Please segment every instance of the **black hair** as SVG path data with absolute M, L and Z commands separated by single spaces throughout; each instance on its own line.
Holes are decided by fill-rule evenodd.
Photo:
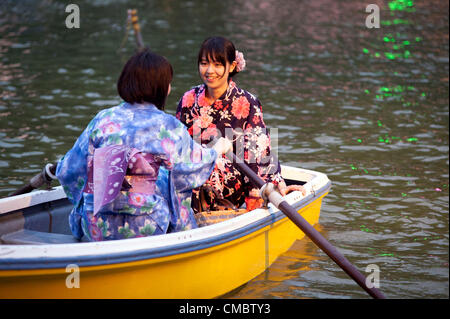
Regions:
M 131 57 L 125 65 L 118 80 L 117 85 L 118 92 L 122 99 L 129 103 L 143 103 L 145 102 L 154 104 L 157 108 L 163 110 L 165 105 L 169 86 L 173 78 L 173 68 L 166 58 L 155 53 L 146 48 L 140 51 Z
M 200 48 L 198 55 L 198 63 L 199 65 L 203 57 L 206 57 L 207 60 L 211 62 L 218 62 L 225 66 L 227 62 L 231 64 L 236 58 L 236 50 L 234 44 L 229 40 L 223 37 L 210 37 L 205 39 Z M 231 77 L 238 73 L 235 66 L 235 69 L 228 75 Z

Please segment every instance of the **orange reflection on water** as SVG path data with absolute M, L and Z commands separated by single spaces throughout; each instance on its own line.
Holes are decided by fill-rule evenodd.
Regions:
M 25 76 L 21 63 L 18 62 L 14 63 L 3 62 L 4 60 L 9 61 L 9 59 L 5 59 L 4 57 L 14 46 L 17 42 L 17 38 L 28 28 L 24 26 L 19 27 L 10 24 L 6 24 L 0 27 L 0 98 L 5 99 L 11 98 L 16 96 L 15 88 L 11 86 L 11 82 L 17 79 L 23 79 Z M 25 54 L 30 53 L 29 49 L 25 49 L 27 50 L 22 50 Z
M 315 262 L 323 259 L 328 258 L 321 253 L 321 250 L 308 238 L 306 237 L 301 240 L 297 240 L 286 252 L 280 255 L 266 271 L 259 275 L 249 282 L 221 297 L 224 298 L 238 299 L 241 298 L 292 298 L 293 292 L 289 290 L 294 286 L 296 291 L 306 289 L 299 280 L 300 274 L 316 270 Z M 323 235 L 325 230 L 319 223 L 313 226 L 317 230 Z M 286 281 L 292 280 L 292 287 L 286 287 Z M 299 293 L 293 293 L 301 298 Z

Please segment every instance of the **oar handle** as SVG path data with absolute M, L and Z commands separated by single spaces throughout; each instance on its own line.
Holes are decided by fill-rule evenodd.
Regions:
M 366 283 L 366 278 L 360 273 L 356 267 L 352 264 L 332 245 L 312 226 L 287 202 L 283 198 L 277 191 L 267 191 L 267 186 L 265 194 L 269 200 L 273 204 L 289 218 L 293 222 L 321 249 L 354 280 L 371 296 L 374 298 L 382 299 L 386 298 L 376 287 L 369 288 Z M 261 189 L 266 183 L 249 167 L 232 152 L 228 152 L 226 155 L 240 171 L 246 175 Z
M 43 169 L 40 173 L 31 178 L 29 184 L 28 184 L 13 192 L 8 195 L 10 196 L 14 196 L 31 192 L 33 190 L 40 187 L 41 186 L 45 183 L 50 183 L 53 179 L 57 179 L 56 178 L 55 174 L 57 165 L 56 164 L 52 164 L 48 163 Z

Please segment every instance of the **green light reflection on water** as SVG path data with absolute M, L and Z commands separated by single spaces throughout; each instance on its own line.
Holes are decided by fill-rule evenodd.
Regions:
M 395 1 L 390 1 L 388 4 L 390 10 L 393 11 L 398 11 L 415 12 L 414 4 L 413 0 L 393 0 Z

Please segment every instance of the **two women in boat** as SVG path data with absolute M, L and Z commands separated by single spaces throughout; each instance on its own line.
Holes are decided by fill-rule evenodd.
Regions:
M 201 186 L 209 177 L 215 165 L 218 155 L 226 152 L 231 149 L 231 143 L 223 137 L 211 148 L 205 148 L 193 141 L 186 128 L 179 120 L 163 111 L 173 74 L 172 66 L 165 58 L 145 49 L 133 56 L 124 67 L 117 84 L 118 92 L 125 102 L 117 106 L 100 111 L 92 120 L 71 149 L 58 163 L 56 174 L 68 197 L 74 206 L 69 218 L 70 227 L 75 237 L 80 238 L 85 236 L 91 241 L 140 237 L 180 231 L 195 228 L 196 224 L 191 208 L 192 189 Z
M 292 185 L 287 187 L 281 176 L 279 161 L 271 154 L 270 137 L 263 120 L 261 104 L 255 96 L 237 86 L 231 78 L 245 68 L 245 61 L 242 53 L 236 51 L 232 42 L 224 38 L 216 37 L 206 39 L 202 45 L 198 57 L 198 69 L 202 84 L 186 92 L 180 100 L 175 117 L 163 112 L 173 75 L 172 67 L 166 59 L 148 50 L 143 50 L 132 57 L 126 64 L 118 81 L 118 91 L 124 102 L 117 106 L 100 111 L 92 120 L 71 149 L 58 163 L 56 175 L 74 206 L 69 218 L 72 233 L 78 238 L 85 236 L 92 241 L 148 236 L 191 229 L 197 227 L 193 213 L 204 209 L 214 209 L 218 200 L 227 200 L 238 207 L 246 203 L 248 210 L 260 207 L 262 203 L 259 192 L 246 177 L 241 174 L 223 154 L 231 150 L 247 163 L 264 181 L 275 183 L 282 195 L 293 190 L 305 191 L 301 185 Z

